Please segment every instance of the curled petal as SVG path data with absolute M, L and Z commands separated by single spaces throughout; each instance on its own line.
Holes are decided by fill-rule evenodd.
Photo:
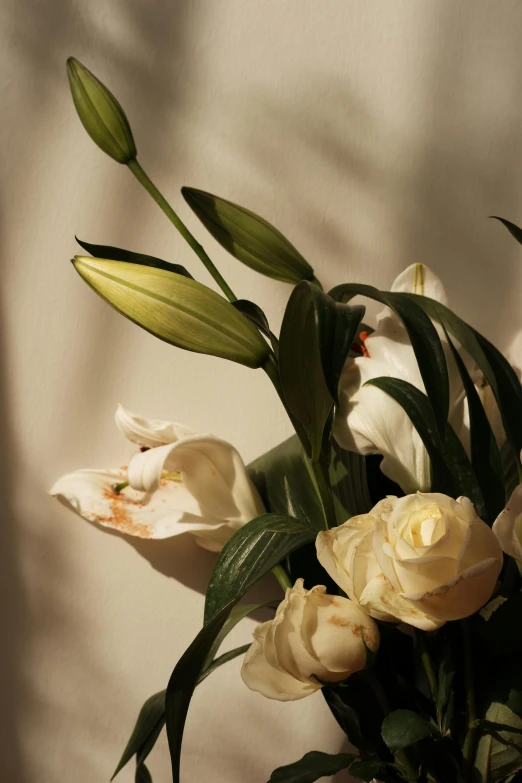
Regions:
M 269 663 L 263 652 L 266 633 L 271 621 L 260 626 L 256 629 L 254 642 L 245 656 L 241 671 L 242 679 L 251 690 L 256 691 L 268 698 L 283 701 L 296 700 L 307 696 L 321 688 L 320 682 L 308 681 L 302 681 L 280 668 L 275 667 Z
M 493 525 L 493 530 L 498 540 L 503 551 L 514 558 L 518 563 L 522 563 L 522 485 L 518 485 L 513 492 L 508 502 L 506 507 L 500 514 Z
M 128 467 L 128 480 L 135 489 L 151 493 L 156 492 L 165 470 L 169 473 L 180 473 L 183 483 L 198 503 L 202 516 L 208 515 L 225 520 L 249 521 L 264 512 L 264 507 L 257 491 L 248 477 L 243 461 L 237 451 L 227 442 L 210 435 L 195 435 L 165 446 L 161 446 L 133 456 Z
M 197 503 L 181 482 L 164 481 L 158 491 L 152 496 L 127 487 L 118 492 L 113 487 L 126 481 L 126 470 L 82 470 L 64 476 L 55 483 L 50 493 L 86 520 L 115 530 L 121 533 L 141 538 L 162 539 L 185 533 L 193 533 L 204 548 L 219 551 L 233 532 L 232 528 L 219 519 L 201 517 Z
M 502 565 L 502 559 L 490 558 L 470 567 L 450 581 L 427 593 L 404 593 L 403 597 L 409 601 L 413 606 L 437 619 L 441 625 L 446 621 L 463 619 L 470 616 L 479 610 L 487 602 L 494 590 Z
M 427 613 L 397 592 L 383 574 L 368 582 L 362 594 L 360 601 L 361 605 L 367 609 L 372 617 L 378 618 L 384 614 L 393 619 L 397 622 L 403 622 L 426 631 L 433 631 L 444 625 L 445 621 L 434 617 Z
M 326 595 L 326 588 L 316 587 L 311 591 L 305 603 L 300 633 L 303 641 L 312 656 L 323 665 L 327 673 L 323 678 L 328 681 L 339 681 L 346 678 L 352 673 L 364 669 L 367 663 L 365 645 L 373 651 L 377 650 L 379 645 L 379 633 L 375 622 L 354 602 L 343 597 Z M 349 660 L 350 667 L 346 668 Z
M 182 438 L 197 434 L 194 430 L 184 425 L 168 421 L 153 419 L 147 419 L 129 411 L 119 404 L 115 416 L 116 424 L 124 436 L 130 441 L 142 447 L 151 448 L 176 442 Z

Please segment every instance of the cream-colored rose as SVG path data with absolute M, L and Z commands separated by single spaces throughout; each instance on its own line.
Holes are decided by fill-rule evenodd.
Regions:
M 505 508 L 497 518 L 493 526 L 493 530 L 498 540 L 503 551 L 514 558 L 520 564 L 522 564 L 522 485 L 518 485 L 514 490 Z
M 460 619 L 472 615 L 487 602 L 493 591 L 502 566 L 503 556 L 495 534 L 477 515 L 471 501 L 463 496 L 455 500 L 440 493 L 417 493 L 400 498 L 391 496 L 381 501 L 367 514 L 356 516 L 341 526 L 319 533 L 316 544 L 318 559 L 330 575 L 352 600 L 356 601 L 377 619 L 403 622 L 424 630 L 435 630 L 447 621 Z
M 366 646 L 374 652 L 379 647 L 379 633 L 376 623 L 353 602 L 343 597 L 327 595 L 325 586 L 316 586 L 309 590 L 304 589 L 303 580 L 298 578 L 293 588 L 288 589 L 284 600 L 279 606 L 274 619 L 257 627 L 254 632 L 254 642 L 246 654 L 241 672 L 243 680 L 249 688 L 269 698 L 284 701 L 300 699 L 320 689 L 323 682 L 337 682 L 366 667 Z

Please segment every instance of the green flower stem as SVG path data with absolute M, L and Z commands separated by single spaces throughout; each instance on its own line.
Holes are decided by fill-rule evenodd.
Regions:
M 288 409 L 284 397 L 281 385 L 278 365 L 276 360 L 273 355 L 270 355 L 263 368 L 271 380 L 292 423 L 305 452 L 304 459 L 310 478 L 318 496 L 323 512 L 324 521 L 326 529 L 337 524 L 335 510 L 329 477 L 328 466 L 325 465 L 324 460 L 314 463 L 311 462 L 306 455 L 307 449 L 306 435 L 300 427 Z
M 465 764 L 464 769 L 465 776 L 467 780 L 471 780 L 473 769 L 473 761 L 475 750 L 477 733 L 477 729 L 474 684 L 471 633 L 470 624 L 468 619 L 464 619 L 461 624 L 464 650 L 464 666 L 466 697 L 467 725 L 467 731 L 463 747 L 463 755 Z
M 129 169 L 152 197 L 203 263 L 207 270 L 221 289 L 231 303 L 238 300 L 203 248 L 181 220 L 135 158 L 127 163 Z
M 335 508 L 332 493 L 328 467 L 322 459 L 320 462 L 312 463 L 312 467 L 316 480 L 316 484 L 322 507 L 325 524 L 325 528 L 335 527 L 337 523 Z
M 426 642 L 425 632 L 416 629 L 415 635 L 422 662 L 429 686 L 431 695 L 434 703 L 437 703 L 438 687 L 437 678 Z
M 292 584 L 288 575 L 286 571 L 283 566 L 280 564 L 272 568 L 272 572 L 276 578 L 284 592 L 286 593 L 287 588 L 291 588 Z
M 391 706 L 381 682 L 372 670 L 367 669 L 360 673 L 364 678 L 372 690 L 380 706 L 385 717 L 391 712 Z M 418 773 L 410 759 L 407 750 L 403 749 L 394 754 L 396 762 L 402 767 L 407 777 L 408 783 L 417 783 L 418 779 Z

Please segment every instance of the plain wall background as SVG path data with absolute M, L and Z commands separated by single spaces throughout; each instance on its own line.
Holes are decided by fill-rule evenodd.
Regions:
M 207 236 L 178 194 L 184 184 L 206 189 L 243 204 L 275 223 L 302 251 L 326 286 L 351 279 L 386 287 L 404 266 L 422 260 L 442 276 L 457 311 L 503 347 L 521 326 L 522 251 L 490 214 L 522 222 L 522 8 L 518 0 L 263 0 L 76 0 L 3 0 L 2 10 L 0 155 L 2 159 L 2 349 L 2 601 L 0 779 L 16 783 L 107 782 L 145 698 L 165 685 L 172 667 L 200 627 L 204 592 L 214 557 L 187 541 L 141 547 L 77 519 L 45 494 L 57 476 L 80 467 L 119 466 L 131 452 L 112 424 L 117 402 L 146 415 L 174 419 L 231 440 L 248 461 L 282 440 L 291 430 L 263 372 L 183 352 L 164 345 L 114 313 L 81 282 L 67 260 L 76 252 L 74 237 L 132 248 L 183 263 L 203 282 L 210 281 L 200 263 L 125 168 L 105 157 L 83 132 L 70 100 L 64 65 L 69 53 L 79 57 L 116 93 L 130 119 L 143 165 L 206 247 L 237 294 L 258 301 L 277 329 L 290 287 L 259 277 L 233 260 Z M 188 718 L 183 759 L 184 782 L 210 779 L 216 783 L 266 783 L 274 766 L 293 761 L 310 749 L 339 752 L 343 741 L 320 695 L 292 704 L 271 703 L 243 687 L 236 661 L 208 679 L 195 696 Z M 167 749 L 163 743 L 150 758 L 155 781 L 169 781 Z M 247 620 L 234 632 L 230 646 L 248 641 L 255 622 Z M 120 776 L 122 783 L 133 780 L 130 768 Z M 267 581 L 265 594 L 278 588 Z

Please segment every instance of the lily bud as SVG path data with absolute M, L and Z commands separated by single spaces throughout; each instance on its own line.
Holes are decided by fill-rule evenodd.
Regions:
M 107 154 L 118 162 L 124 164 L 136 158 L 137 152 L 130 126 L 122 108 L 110 91 L 84 66 L 76 58 L 70 57 L 67 61 L 67 72 L 74 103 L 81 121 L 93 141 Z
M 251 322 L 220 295 L 191 278 L 162 269 L 125 262 L 76 256 L 73 263 L 77 272 L 102 298 L 127 318 L 159 338 L 173 345 L 190 351 L 217 356 L 254 368 L 262 366 L 268 357 L 268 345 Z

